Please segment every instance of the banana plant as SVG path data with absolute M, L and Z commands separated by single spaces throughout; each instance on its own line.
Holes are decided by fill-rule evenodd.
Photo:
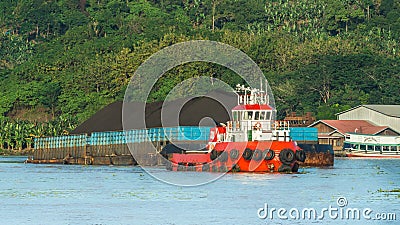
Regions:
M 4 132 L 5 120 L 1 119 L 0 120 L 0 150 L 3 149 L 4 149 Z
M 68 135 L 70 131 L 76 128 L 76 120 L 70 116 L 66 116 L 45 123 L 43 122 L 32 122 L 20 120 L 11 120 L 7 118 L 0 118 L 0 149 L 5 149 L 12 150 L 16 149 L 20 150 L 25 148 L 30 149 L 32 146 L 35 137 L 36 138 L 47 136 L 51 136 Z
M 16 121 L 16 122 L 13 133 L 13 142 L 15 143 L 15 147 L 20 150 L 22 149 L 22 146 L 24 138 L 23 126 L 20 121 Z
M 9 150 L 13 149 L 14 144 L 13 143 L 13 139 L 12 135 L 13 125 L 11 122 L 7 122 L 4 127 L 4 139 L 5 145 L 7 148 L 7 150 Z

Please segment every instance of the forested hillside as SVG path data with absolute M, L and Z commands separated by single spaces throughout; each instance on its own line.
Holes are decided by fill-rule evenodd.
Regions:
M 68 131 L 107 104 L 122 99 L 126 85 L 138 66 L 153 53 L 172 44 L 189 40 L 215 40 L 234 46 L 246 53 L 260 66 L 274 91 L 279 117 L 284 117 L 286 113 L 293 111 L 300 113 L 312 111 L 321 119 L 333 118 L 336 112 L 361 104 L 400 104 L 400 0 L 187 0 L 1 0 L 0 5 L 0 134 L 0 148 L 25 148 L 23 143 L 35 136 L 52 135 Z M 193 63 L 175 68 L 164 75 L 153 90 L 149 101 L 163 100 L 169 88 L 187 78 L 205 75 L 218 78 L 232 85 L 241 81 L 232 72 L 222 67 L 206 63 Z M 51 125 L 51 129 L 39 128 Z

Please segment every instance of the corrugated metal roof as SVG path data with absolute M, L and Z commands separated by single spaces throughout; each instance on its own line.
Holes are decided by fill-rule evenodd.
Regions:
M 375 134 L 380 132 L 388 128 L 387 126 L 376 126 L 367 121 L 363 120 L 321 120 L 311 125 L 310 126 L 316 125 L 319 122 L 321 122 L 331 127 L 342 134 L 351 133 L 371 134 Z
M 360 107 L 364 107 L 381 113 L 385 115 L 396 117 L 399 117 L 400 119 L 400 105 L 360 105 L 347 110 L 338 113 L 335 115 L 338 115 L 351 111 Z
M 363 106 L 370 109 L 380 112 L 386 115 L 397 117 L 400 117 L 400 105 L 361 105 Z

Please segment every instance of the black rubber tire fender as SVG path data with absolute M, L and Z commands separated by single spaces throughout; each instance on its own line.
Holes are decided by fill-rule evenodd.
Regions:
M 292 170 L 290 166 L 288 165 L 283 164 L 278 168 L 278 172 L 286 173 L 290 173 Z
M 210 172 L 210 165 L 207 163 L 206 163 L 202 165 L 202 171 L 205 172 Z
M 170 171 L 172 171 L 173 165 L 172 167 L 172 162 L 168 160 L 166 163 L 166 169 Z
M 216 159 L 218 156 L 218 152 L 217 151 L 213 149 L 210 154 L 210 158 L 212 161 Z
M 267 150 L 264 150 L 263 154 L 263 158 L 266 160 L 272 160 L 275 156 L 275 151 L 274 151 L 270 149 L 265 149 Z
M 194 163 L 189 163 L 187 167 L 187 171 L 196 171 L 196 167 Z
M 234 164 L 231 169 L 232 172 L 240 172 L 240 166 L 236 164 Z
M 295 157 L 295 154 L 293 150 L 289 149 L 284 149 L 280 152 L 279 157 L 280 161 L 285 164 L 289 165 L 290 164 L 294 161 Z
M 296 160 L 300 161 L 301 162 L 305 162 L 306 156 L 305 152 L 303 151 L 305 150 L 297 150 L 295 154 L 296 158 Z
M 228 159 L 228 154 L 225 150 L 224 153 L 223 151 L 219 157 L 219 161 L 222 162 L 226 162 Z
M 230 156 L 231 160 L 235 160 L 239 158 L 239 150 L 235 149 L 232 149 L 230 152 Z
M 296 161 L 292 167 L 291 171 L 294 172 L 298 172 L 299 166 L 299 165 Z
M 218 166 L 216 165 L 212 165 L 211 170 L 212 168 L 212 172 L 218 172 Z
M 177 171 L 186 171 L 186 169 L 185 165 L 182 164 L 178 164 Z
M 221 165 L 219 168 L 219 172 L 228 172 L 228 170 L 226 166 L 227 165 Z
M 243 158 L 246 160 L 251 160 L 252 156 L 253 156 L 253 152 L 250 148 L 246 148 L 243 153 Z
M 252 159 L 256 161 L 260 161 L 262 159 L 263 155 L 262 151 L 258 149 L 256 149 L 253 154 L 253 155 Z

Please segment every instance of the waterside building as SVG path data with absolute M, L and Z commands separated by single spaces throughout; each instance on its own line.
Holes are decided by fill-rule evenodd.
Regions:
M 398 133 L 400 133 L 400 105 L 361 105 L 339 113 L 337 115 L 338 120 L 366 120 L 378 126 L 387 126 Z

